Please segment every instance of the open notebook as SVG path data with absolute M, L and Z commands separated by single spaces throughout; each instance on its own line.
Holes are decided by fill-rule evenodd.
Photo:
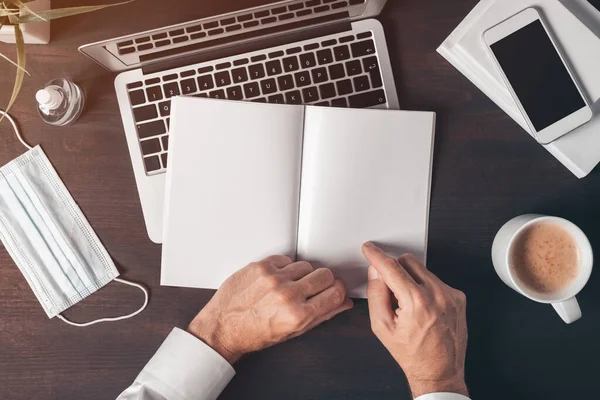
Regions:
M 306 106 L 260 104 L 197 98 L 178 97 L 173 100 L 166 190 L 161 285 L 209 288 L 218 288 L 227 277 L 249 263 L 273 254 L 284 254 L 294 259 L 311 261 L 316 267 L 327 266 L 345 282 L 351 297 L 365 297 L 368 264 L 361 254 L 361 244 L 370 239 L 394 254 L 413 252 L 424 261 L 426 249 L 435 114 L 428 112 L 340 109 Z

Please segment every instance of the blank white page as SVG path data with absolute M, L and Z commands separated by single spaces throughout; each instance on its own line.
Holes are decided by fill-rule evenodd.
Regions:
M 435 113 L 380 110 L 359 110 L 306 107 L 297 258 L 312 262 L 317 266 L 332 268 L 335 274 L 344 281 L 352 297 L 365 297 L 368 265 L 361 252 L 361 244 L 366 241 L 373 241 L 395 256 L 410 251 L 424 261 L 426 252 L 431 174 L 435 121 Z
M 161 280 L 162 285 L 210 288 L 218 288 L 226 278 L 249 263 L 273 254 L 284 254 L 294 258 L 296 246 L 304 107 L 300 106 L 269 105 L 197 98 L 176 97 L 173 101 L 166 189 Z

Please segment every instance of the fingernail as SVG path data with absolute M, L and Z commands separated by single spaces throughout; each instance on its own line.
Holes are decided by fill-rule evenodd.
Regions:
M 376 247 L 372 244 L 374 243 L 372 243 L 369 241 L 370 242 L 365 242 L 364 245 L 366 248 L 371 248 Z
M 368 280 L 374 280 L 378 279 L 378 273 L 376 269 L 372 266 L 369 266 L 368 271 Z

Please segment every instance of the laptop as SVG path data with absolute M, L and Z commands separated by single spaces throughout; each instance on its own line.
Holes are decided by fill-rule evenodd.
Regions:
M 115 87 L 148 235 L 153 242 L 162 243 L 166 169 L 168 157 L 171 97 L 181 95 L 269 103 L 304 104 L 337 107 L 399 109 L 399 104 L 383 28 L 374 17 L 380 14 L 387 0 L 293 0 L 277 1 L 257 0 L 258 6 L 204 19 L 190 21 L 82 46 L 79 50 L 94 61 L 111 71 L 120 73 L 115 80 Z

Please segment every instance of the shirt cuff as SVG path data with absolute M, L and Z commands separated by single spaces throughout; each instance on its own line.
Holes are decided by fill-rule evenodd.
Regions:
M 178 328 L 174 328 L 163 344 L 137 377 L 136 382 L 142 383 L 170 400 L 190 400 L 198 398 L 198 394 L 202 394 L 202 399 L 216 399 L 235 375 L 235 370 L 225 359 L 209 346 L 190 334 Z
M 469 398 L 459 394 L 453 393 L 429 393 L 431 394 L 427 394 L 420 396 L 413 400 L 470 400 Z

